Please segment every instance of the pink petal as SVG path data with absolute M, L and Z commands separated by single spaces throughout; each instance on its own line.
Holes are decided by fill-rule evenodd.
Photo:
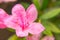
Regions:
M 36 20 L 38 15 L 37 14 L 37 10 L 34 4 L 32 4 L 28 7 L 27 12 L 26 10 L 28 20 L 30 23 Z
M 52 36 L 46 36 L 41 40 L 54 40 L 56 39 Z
M 28 36 L 25 38 L 28 40 L 39 40 L 41 35 L 39 34 L 36 35 Z
M 2 0 L 0 0 L 0 3 L 2 3 Z
M 6 28 L 5 23 L 4 25 L 4 20 L 8 18 L 9 16 L 4 10 L 0 8 L 0 27 L 1 29 Z
M 10 16 L 9 18 L 4 21 L 5 25 L 7 25 L 8 28 L 16 29 L 20 28 L 21 23 L 21 19 L 20 21 L 19 18 L 15 16 Z M 19 26 L 19 24 L 20 24 L 20 25 Z
M 3 20 L 7 18 L 8 17 L 10 16 L 4 11 L 4 10 L 0 8 L 0 20 Z
M 18 17 L 21 17 L 19 19 L 22 21 L 19 21 L 23 23 L 21 24 L 26 23 L 27 19 L 26 21 L 27 17 L 26 19 L 26 13 L 24 7 L 20 4 L 16 4 L 12 9 L 12 14 Z
M 29 33 L 34 34 L 38 34 L 42 32 L 42 30 L 43 32 L 45 28 L 44 28 L 42 24 L 38 23 L 34 23 L 30 24 L 29 28 L 30 26 L 29 31 Z
M 15 15 L 22 16 L 26 16 L 25 10 L 23 6 L 20 4 L 16 4 L 12 9 L 12 14 Z
M 18 0 L 0 0 L 0 4 L 1 3 L 5 2 L 4 3 L 10 2 L 14 2 Z
M 24 31 L 20 29 L 17 29 L 16 31 L 16 35 L 19 37 L 24 37 L 28 36 L 28 30 L 24 30 Z
M 6 28 L 6 24 L 5 26 L 1 21 L 0 24 L 0 29 L 2 29 Z
M 18 0 L 3 0 L 3 2 L 13 2 Z

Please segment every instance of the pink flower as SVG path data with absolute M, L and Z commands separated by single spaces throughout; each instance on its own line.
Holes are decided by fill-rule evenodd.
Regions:
M 2 29 L 6 28 L 6 25 L 4 24 L 4 20 L 8 18 L 9 16 L 4 10 L 0 8 L 0 29 Z
M 1 12 L 1 14 L 3 14 L 3 15 L 0 16 L 5 16 L 5 17 L 3 17 L 4 18 L 4 23 L 9 28 L 15 29 L 17 36 L 19 36 L 19 37 L 25 37 L 25 36 L 28 36 L 29 33 L 33 35 L 36 35 L 40 33 L 45 29 L 42 24 L 36 22 L 34 22 L 37 19 L 37 16 L 38 16 L 37 11 L 35 7 L 34 4 L 32 4 L 28 7 L 28 9 L 25 11 L 24 7 L 21 4 L 17 4 L 12 8 L 12 15 L 9 16 L 8 18 L 5 18 L 8 15 L 4 14 L 4 12 Z M 3 11 L 3 10 L 2 10 Z M 5 15 L 6 15 L 6 16 Z M 3 21 L 3 20 L 2 20 Z
M 26 39 L 27 40 L 39 40 L 41 36 L 40 34 L 36 34 L 38 35 L 27 36 Z
M 18 0 L 0 0 L 0 3 L 5 2 L 3 3 L 9 2 L 13 2 Z
M 52 36 L 46 36 L 41 40 L 54 40 L 56 39 Z

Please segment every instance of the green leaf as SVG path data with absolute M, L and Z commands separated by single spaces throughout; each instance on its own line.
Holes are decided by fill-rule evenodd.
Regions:
M 19 38 L 15 35 L 11 36 L 8 40 L 26 40 L 26 38 Z
M 49 27 L 52 32 L 56 33 L 60 33 L 60 30 L 57 26 L 50 22 L 48 22 Z
M 60 8 L 55 8 L 57 9 L 54 9 L 50 11 L 49 11 L 41 16 L 40 18 L 43 19 L 49 19 L 54 17 L 58 15 L 60 11 Z
M 60 33 L 60 31 L 57 26 L 50 22 L 46 21 L 44 21 L 43 24 L 44 25 L 46 29 L 48 29 L 53 32 L 56 33 Z
M 43 26 L 45 27 L 45 31 L 43 33 L 47 35 L 52 36 L 53 35 L 51 31 L 48 27 L 49 27 L 47 23 L 46 25 L 46 22 L 42 22 Z
M 19 38 L 15 35 L 11 36 L 8 40 L 17 40 Z
M 51 31 L 47 28 L 46 29 L 43 33 L 43 34 L 51 36 L 53 35 Z
M 59 6 L 60 8 L 60 1 L 56 1 L 55 4 L 55 6 Z
M 28 8 L 29 4 L 25 2 L 21 2 L 21 3 L 24 7 L 26 10 Z
M 7 28 L 8 31 L 15 32 L 15 30 L 10 28 Z
M 58 20 L 54 21 L 54 24 L 58 26 L 59 30 L 60 28 L 60 19 L 56 19 Z
M 33 4 L 34 3 L 38 10 L 40 10 L 40 5 L 39 0 L 32 0 Z
M 43 0 L 42 6 L 41 9 L 42 10 L 46 9 L 50 0 Z
M 55 36 L 55 40 L 60 40 L 60 34 L 54 34 Z

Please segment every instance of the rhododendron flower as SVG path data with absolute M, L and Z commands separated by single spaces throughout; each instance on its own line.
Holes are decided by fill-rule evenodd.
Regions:
M 56 39 L 52 36 L 46 36 L 41 40 L 54 40 Z
M 18 0 L 0 0 L 0 3 L 5 2 L 5 3 L 8 2 L 13 2 Z
M 0 29 L 2 29 L 6 28 L 6 25 L 4 24 L 4 20 L 8 18 L 10 16 L 7 14 L 6 13 L 3 9 L 0 8 Z
M 34 35 L 37 34 L 41 33 L 45 28 L 44 28 L 42 24 L 35 22 L 33 22 L 37 19 L 38 13 L 37 15 L 37 11 L 34 5 L 35 4 L 31 4 L 26 11 L 25 11 L 24 7 L 20 4 L 16 4 L 12 9 L 12 15 L 11 15 L 7 18 L 4 20 L 4 24 L 9 28 L 15 29 L 17 36 L 22 37 L 28 36 L 29 33 L 33 35 L 34 33 Z M 5 15 L 7 15 L 3 13 L 5 12 L 1 12 Z M 4 16 L 3 18 L 5 18 Z M 3 15 L 2 14 L 2 16 L 3 16 Z

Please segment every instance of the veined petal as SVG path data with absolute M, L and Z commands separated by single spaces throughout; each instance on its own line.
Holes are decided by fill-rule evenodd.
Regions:
M 8 18 L 9 16 L 4 10 L 0 8 L 0 28 L 2 29 L 6 28 L 5 23 L 4 25 L 4 20 Z
M 42 32 L 42 30 L 43 32 L 45 28 L 44 28 L 42 24 L 38 23 L 32 23 L 31 25 L 30 23 L 29 29 L 29 33 L 34 34 L 38 34 Z
M 3 22 L 5 23 L 3 24 L 7 25 L 8 28 L 16 29 L 20 28 L 21 23 L 22 24 L 20 19 L 18 17 L 14 16 L 11 16 Z
M 4 11 L 4 10 L 0 8 L 0 20 L 3 20 L 7 18 L 8 17 L 10 16 Z
M 16 4 L 12 9 L 12 15 L 24 16 L 26 16 L 25 10 L 23 6 L 20 4 Z
M 35 21 L 36 20 L 38 15 L 37 10 L 34 4 L 31 4 L 26 11 L 28 20 L 30 23 Z
M 5 26 L 1 21 L 0 24 L 0 29 L 2 29 L 6 28 L 6 24 Z
M 23 23 L 21 24 L 25 24 L 26 22 L 27 17 L 26 19 L 26 13 L 24 7 L 20 4 L 16 4 L 12 9 L 12 15 L 14 15 L 21 18 L 18 18 L 22 21 L 19 21 Z
M 24 37 L 28 36 L 28 30 L 23 30 L 17 29 L 16 31 L 16 35 L 19 37 Z

